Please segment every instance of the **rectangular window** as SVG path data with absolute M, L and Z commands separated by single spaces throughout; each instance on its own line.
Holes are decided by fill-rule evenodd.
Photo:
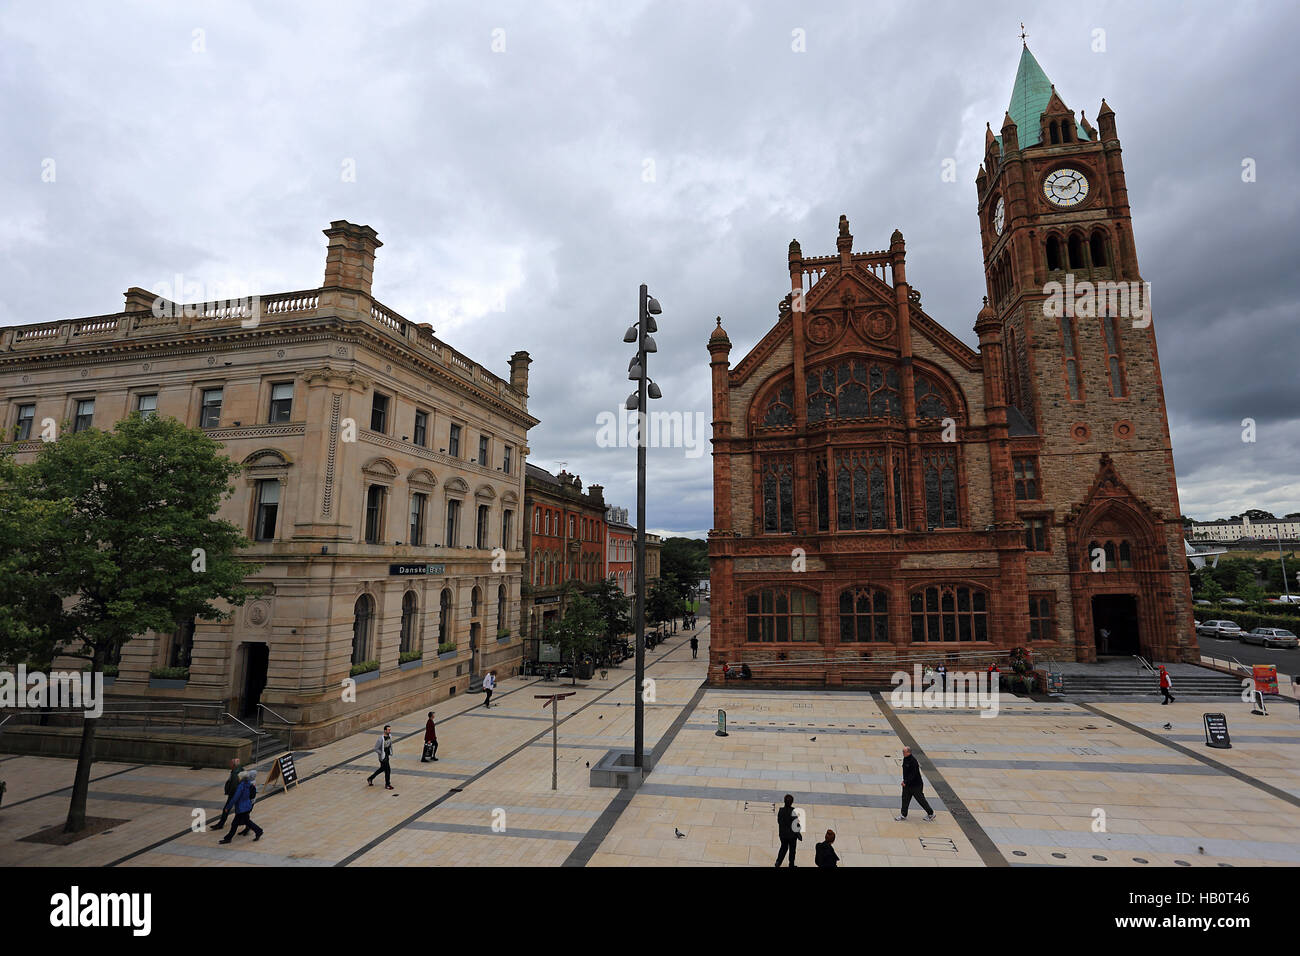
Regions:
M 16 436 L 16 440 L 21 441 L 29 439 L 31 435 L 34 421 L 35 408 L 35 404 L 25 404 L 18 407 Z
M 788 460 L 776 460 L 763 463 L 761 491 L 762 495 L 764 529 L 764 533 L 788 533 L 794 531 L 793 510 L 793 463 Z
M 1029 608 L 1030 636 L 1031 641 L 1056 639 L 1056 624 L 1054 612 L 1055 602 L 1053 592 L 1031 592 L 1029 599 Z
M 486 549 L 488 546 L 488 531 L 489 509 L 488 505 L 480 505 L 477 510 L 476 535 L 476 547 L 480 549 Z
M 423 447 L 427 447 L 427 433 L 428 413 L 417 409 L 415 413 L 413 431 L 413 443 L 418 446 Z
M 1013 460 L 1014 480 L 1014 493 L 1016 500 L 1039 500 L 1040 496 L 1036 471 L 1036 458 L 1017 458 Z
M 512 528 L 512 520 L 513 514 L 512 510 L 507 509 L 503 511 L 501 547 L 504 549 L 510 549 L 512 540 L 511 536 Z
M 1121 398 L 1127 395 L 1126 383 L 1124 379 L 1120 354 L 1117 320 L 1114 316 L 1108 315 L 1101 318 L 1107 353 L 1107 363 L 1109 375 L 1111 397 Z
M 388 414 L 390 400 L 388 396 L 375 392 L 372 401 L 371 431 L 386 433 Z
M 425 544 L 425 519 L 427 495 L 420 493 L 414 493 L 411 498 L 409 544 L 418 546 Z
M 792 590 L 762 590 L 749 594 L 746 599 L 747 640 L 751 642 L 818 642 L 818 597 L 810 592 Z
M 278 383 L 272 385 L 268 422 L 273 423 L 289 422 L 291 417 L 293 394 L 293 383 Z
M 1048 552 L 1047 540 L 1046 518 L 1026 518 L 1025 523 L 1025 538 L 1026 550 L 1032 552 Z
M 1077 352 L 1077 343 L 1073 316 L 1062 315 L 1060 319 L 1065 372 L 1070 400 L 1075 401 L 1082 401 L 1083 395 Z
M 91 427 L 93 422 L 95 403 L 94 399 L 80 400 L 76 403 L 76 408 L 74 420 L 73 431 L 78 432 L 82 431 Z
M 255 540 L 262 541 L 274 540 L 277 520 L 280 491 L 280 481 L 273 479 L 257 481 L 257 503 L 254 536 Z
M 447 503 L 446 522 L 446 547 L 456 547 L 458 542 L 460 501 L 450 499 Z
M 478 450 L 478 463 L 482 466 L 486 467 L 488 463 L 488 438 L 485 436 L 480 436 Z
M 157 393 L 151 394 L 141 394 L 137 396 L 136 405 L 136 411 L 144 418 L 150 418 L 156 415 L 157 405 Z
M 458 458 L 460 450 L 460 444 L 461 426 L 453 423 L 450 427 L 449 438 L 449 442 L 447 452 L 451 457 Z
M 369 544 L 380 544 L 383 534 L 383 516 L 386 489 L 380 485 L 370 485 L 367 494 L 365 529 L 365 542 Z
M 510 474 L 512 465 L 512 446 L 506 445 L 503 450 L 503 472 L 506 474 Z
M 203 390 L 201 399 L 200 422 L 200 428 L 214 428 L 219 426 L 223 399 L 223 388 L 213 388 Z

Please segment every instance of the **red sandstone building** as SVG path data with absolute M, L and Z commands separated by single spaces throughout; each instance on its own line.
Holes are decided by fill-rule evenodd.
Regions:
M 836 684 L 877 683 L 903 661 L 944 657 L 955 663 L 1002 659 L 1011 647 L 1026 646 L 1037 659 L 1092 661 L 1100 655 L 1138 654 L 1164 661 L 1198 660 L 1172 454 L 1153 325 L 1115 294 L 1097 310 L 1051 298 L 1055 283 L 1141 283 L 1114 114 L 1103 100 L 1095 129 L 1082 114 L 1077 121 L 1026 47 L 999 137 L 989 130 L 977 187 L 988 297 L 974 322 L 980 348 L 975 352 L 928 315 L 907 278 L 904 236 L 896 229 L 886 250 L 855 253 L 847 219 L 841 217 L 836 255 L 805 257 L 797 240 L 788 247 L 790 294 L 781 302 L 778 321 L 734 368 L 721 318 L 711 337 L 715 518 L 709 542 L 714 616 L 709 677 L 720 681 L 723 662 L 751 662 L 756 679 Z
M 534 660 L 538 658 L 540 640 L 550 624 L 558 622 L 567 607 L 565 585 L 572 580 L 587 588 L 605 578 L 606 512 L 602 485 L 590 485 L 584 493 L 580 479 L 561 470 L 558 476 L 532 464 L 526 464 L 525 469 L 525 583 L 521 607 L 521 626 L 526 639 L 525 655 Z
M 630 598 L 635 593 L 635 559 L 636 529 L 628 523 L 628 512 L 626 508 L 610 507 L 606 514 L 607 543 L 606 566 L 606 576 L 614 582 L 622 593 Z

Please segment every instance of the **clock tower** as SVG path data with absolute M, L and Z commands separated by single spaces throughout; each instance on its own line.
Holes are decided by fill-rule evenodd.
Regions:
M 1017 516 L 1043 533 L 1026 535 L 1031 615 L 1051 613 L 1064 640 L 1072 634 L 1074 660 L 1137 654 L 1163 661 L 1199 659 L 1192 622 L 1183 533 L 1149 290 L 1139 271 L 1115 114 L 1103 99 L 1094 125 L 1071 109 L 1025 45 L 1000 131 L 986 130 L 986 153 L 976 181 L 988 304 L 998 323 Z

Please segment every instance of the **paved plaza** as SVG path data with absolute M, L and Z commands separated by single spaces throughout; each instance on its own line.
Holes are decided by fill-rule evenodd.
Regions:
M 551 715 L 533 695 L 574 687 L 525 677 L 502 681 L 489 711 L 478 694 L 438 704 L 439 762 L 420 763 L 424 710 L 395 720 L 394 792 L 366 785 L 376 729 L 297 756 L 301 786 L 264 790 L 253 815 L 267 836 L 219 846 L 217 834 L 191 831 L 195 809 L 220 813 L 224 771 L 97 762 L 94 766 L 87 814 L 128 821 L 64 848 L 19 840 L 64 819 L 75 765 L 73 760 L 16 756 L 0 758 L 0 777 L 9 785 L 0 814 L 0 864 L 11 866 L 347 866 L 772 865 L 777 851 L 775 810 L 786 792 L 805 813 L 807 834 L 799 849 L 799 865 L 812 865 L 813 846 L 830 827 L 843 866 L 1239 866 L 1300 864 L 1300 725 L 1293 703 L 1279 703 L 1263 718 L 1238 701 L 1158 703 L 1151 701 L 1035 702 L 1003 694 L 998 717 L 982 718 L 976 710 L 892 707 L 886 693 L 704 688 L 709 629 L 703 624 L 699 660 L 691 660 L 688 635 L 679 634 L 647 655 L 647 675 L 655 680 L 655 701 L 646 707 L 646 743 L 658 762 L 637 793 L 589 787 L 589 767 L 614 746 L 631 746 L 633 723 L 631 662 L 580 684 L 561 706 L 558 790 L 551 790 Z M 914 803 L 907 822 L 896 822 L 903 745 L 918 755 L 936 820 L 929 824 Z M 1203 744 L 1201 713 L 1226 711 L 1234 748 L 1212 751 Z M 728 737 L 716 736 L 718 709 L 726 710 Z

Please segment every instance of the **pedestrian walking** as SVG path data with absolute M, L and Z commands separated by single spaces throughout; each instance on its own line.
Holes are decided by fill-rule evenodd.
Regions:
M 690 641 L 690 646 L 692 654 L 692 660 L 697 659 L 697 655 L 699 643 L 697 637 L 693 636 Z
M 816 844 L 815 849 L 815 866 L 823 868 L 833 868 L 838 866 L 839 858 L 833 848 L 836 835 L 833 830 L 827 829 L 823 842 Z
M 489 671 L 484 678 L 482 686 L 485 693 L 484 707 L 490 707 L 490 699 L 495 688 L 496 684 L 496 678 L 495 671 Z
M 265 831 L 251 820 L 251 813 L 257 794 L 256 784 L 257 770 L 248 770 L 235 791 L 234 802 L 235 816 L 229 832 L 219 843 L 229 844 L 242 824 L 244 828 L 239 835 L 246 835 L 250 830 L 254 832 L 254 842 L 259 841 Z
M 942 691 L 946 694 L 946 678 L 947 672 L 946 665 L 942 662 L 940 662 L 937 668 L 937 672 L 941 685 Z
M 902 785 L 902 802 L 900 815 L 896 816 L 895 820 L 901 822 L 906 821 L 908 809 L 912 799 L 915 798 L 919 805 L 926 813 L 926 821 L 931 822 L 935 819 L 935 815 L 923 793 L 923 783 L 918 760 L 913 756 L 909 747 L 903 747 L 904 758 L 902 765 L 903 776 Z
M 219 821 L 211 829 L 220 830 L 224 828 L 229 813 L 233 806 L 235 792 L 240 782 L 243 772 L 239 758 L 232 758 L 230 773 L 224 785 L 224 791 L 226 798 Z
M 789 860 L 788 867 L 796 867 L 795 859 L 797 844 L 802 838 L 796 813 L 793 804 L 794 797 L 790 794 L 785 794 L 783 807 L 777 811 L 778 835 L 781 846 L 775 865 L 779 868 L 788 851 Z
M 385 725 L 383 734 L 376 741 L 374 749 L 379 761 L 379 767 L 368 777 L 368 785 L 373 786 L 375 777 L 382 772 L 385 778 L 385 789 L 393 790 L 391 783 L 391 767 L 390 763 L 393 749 L 393 743 L 390 725 Z
M 434 716 L 434 712 L 429 712 L 427 717 L 424 741 L 424 750 L 421 762 L 437 761 L 436 753 L 438 746 Z
M 1176 699 L 1171 692 L 1172 683 L 1168 673 L 1164 665 L 1159 665 L 1159 681 L 1160 691 L 1163 696 L 1162 705 L 1166 705 Z

